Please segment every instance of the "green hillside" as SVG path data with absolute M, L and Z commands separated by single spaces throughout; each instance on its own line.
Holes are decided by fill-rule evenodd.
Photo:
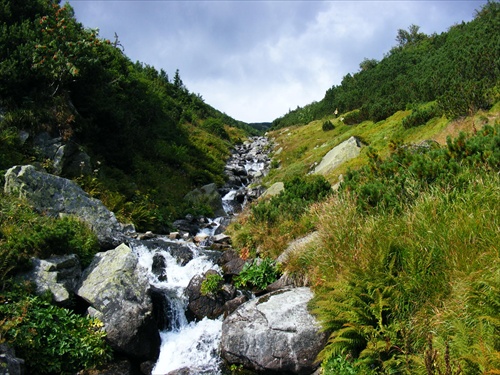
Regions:
M 125 221 L 132 221 L 139 229 L 165 231 L 169 222 L 181 215 L 186 208 L 179 205 L 184 195 L 193 188 L 212 182 L 223 183 L 223 166 L 232 144 L 250 134 L 256 134 L 255 129 L 224 114 L 205 103 L 201 95 L 189 92 L 178 71 L 170 76 L 164 71 L 138 62 L 134 63 L 123 53 L 119 42 L 100 39 L 97 31 L 84 28 L 75 18 L 70 4 L 60 5 L 60 1 L 38 0 L 3 0 L 0 4 L 0 18 L 2 25 L 0 36 L 0 107 L 3 120 L 0 124 L 0 172 L 19 163 L 38 163 L 50 172 L 52 166 L 32 149 L 34 136 L 43 131 L 66 142 L 73 142 L 90 155 L 92 174 L 62 175 L 76 179 L 91 193 L 102 200 Z M 17 135 L 20 130 L 29 133 L 28 141 L 22 144 Z
M 500 79 L 500 4 L 492 1 L 479 11 L 473 21 L 454 26 L 445 34 L 429 36 L 421 34 L 416 26 L 398 33 L 398 44 L 380 62 L 367 60 L 361 63 L 359 72 L 345 77 L 341 84 L 328 90 L 323 100 L 298 109 L 274 121 L 270 136 L 275 142 L 272 168 L 264 183 L 269 186 L 276 182 L 284 182 L 285 192 L 254 204 L 229 227 L 235 246 L 246 256 L 276 259 L 286 250 L 282 271 L 298 285 L 313 287 L 316 296 L 310 306 L 331 336 L 320 356 L 324 374 L 500 374 Z M 363 145 L 358 156 L 321 175 L 312 173 L 327 152 L 354 135 Z M 323 189 L 325 182 L 338 187 L 334 192 Z M 298 239 L 302 245 L 289 250 L 289 244 Z

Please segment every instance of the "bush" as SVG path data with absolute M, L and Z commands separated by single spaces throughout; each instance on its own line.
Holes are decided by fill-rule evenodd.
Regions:
M 332 193 L 331 185 L 322 175 L 312 175 L 304 177 L 296 177 L 284 183 L 284 190 L 278 195 L 267 201 L 261 201 L 252 207 L 253 220 L 258 223 L 260 222 L 272 225 L 287 218 L 296 218 L 302 215 L 312 203 L 320 201 Z
M 322 130 L 324 131 L 328 131 L 336 129 L 332 122 L 328 120 L 328 121 L 323 122 L 322 126 Z
M 421 107 L 416 109 L 409 115 L 402 120 L 402 126 L 406 129 L 426 124 L 430 120 L 435 117 L 439 117 L 442 113 L 438 105 L 434 102 L 427 106 Z
M 0 320 L 2 324 L 0 331 L 0 340 L 4 340 L 15 349 L 17 355 L 25 360 L 26 366 L 29 373 L 49 374 L 73 374 L 79 370 L 93 368 L 106 362 L 111 359 L 111 350 L 104 340 L 105 333 L 102 329 L 103 324 L 97 319 L 82 317 L 66 309 L 57 307 L 37 297 L 24 297 L 19 299 L 11 295 L 0 296 Z
M 277 280 L 279 273 L 279 269 L 272 259 L 268 258 L 261 259 L 257 258 L 251 263 L 246 263 L 239 275 L 234 278 L 234 283 L 237 288 L 250 288 L 254 287 L 259 290 L 263 290 L 270 284 Z
M 0 195 L 0 235 L 0 253 L 2 261 L 0 261 L 0 281 L 4 281 L 8 276 L 17 272 L 28 269 L 30 265 L 30 257 L 47 258 L 54 255 L 77 254 L 83 266 L 88 265 L 99 248 L 96 235 L 83 223 L 73 218 L 67 217 L 60 219 L 56 219 L 40 216 L 25 202 L 9 196 Z
M 217 273 L 212 273 L 214 274 L 208 274 L 201 284 L 201 293 L 203 296 L 212 295 L 216 294 L 221 288 L 222 284 L 224 280 L 222 276 L 221 275 Z

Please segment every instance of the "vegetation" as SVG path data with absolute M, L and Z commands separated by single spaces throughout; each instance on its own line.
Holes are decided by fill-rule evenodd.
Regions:
M 455 26 L 442 35 L 424 36 L 416 26 L 398 34 L 398 45 L 380 62 L 369 60 L 362 63 L 360 72 L 346 77 L 341 85 L 329 90 L 324 100 L 298 109 L 275 121 L 271 135 L 279 146 L 279 154 L 275 155 L 272 169 L 264 181 L 267 185 L 308 175 L 330 149 L 354 135 L 364 143 L 361 154 L 324 176 L 329 184 L 338 184 L 337 193 L 311 200 L 290 218 L 281 196 L 255 203 L 230 226 L 234 244 L 243 256 L 258 252 L 275 259 L 293 241 L 315 231 L 314 240 L 298 250 L 290 253 L 281 270 L 289 277 L 313 288 L 315 295 L 310 307 L 330 335 L 328 343 L 319 356 L 324 374 L 494 374 L 500 371 L 499 258 L 500 208 L 500 115 L 498 84 L 498 39 L 485 36 L 499 21 L 499 3 L 489 2 L 472 22 Z M 323 127 L 329 120 L 335 128 L 325 133 Z
M 276 281 L 280 273 L 279 268 L 272 259 L 268 258 L 261 259 L 256 257 L 252 262 L 245 264 L 240 274 L 235 277 L 234 283 L 237 288 L 254 288 L 258 290 L 263 290 L 270 284 Z
M 217 273 L 212 273 L 214 274 L 208 274 L 201 284 L 201 293 L 203 296 L 207 296 L 216 294 L 221 288 L 223 284 L 224 279 L 221 275 Z
M 80 259 L 83 266 L 88 265 L 99 248 L 97 238 L 85 224 L 75 219 L 68 217 L 57 219 L 39 215 L 24 201 L 0 193 L 0 285 L 4 284 L 13 274 L 30 269 L 32 257 L 47 258 L 53 255 L 76 254 Z
M 82 369 L 93 368 L 106 362 L 111 359 L 111 348 L 104 342 L 105 333 L 102 329 L 103 325 L 98 319 L 82 317 L 64 308 L 57 307 L 39 297 L 26 295 L 24 291 L 18 290 L 0 295 L 0 343 L 6 342 L 14 346 L 17 355 L 25 360 L 26 368 L 29 373 L 52 374 L 73 374 Z
M 499 100 L 498 83 L 500 71 L 498 60 L 498 49 L 499 42 L 497 33 L 500 5 L 497 1 L 490 1 L 482 9 L 478 10 L 475 19 L 471 22 L 454 25 L 448 31 L 441 34 L 426 35 L 420 32 L 418 26 L 412 25 L 406 30 L 398 30 L 396 40 L 398 44 L 380 61 L 365 59 L 360 65 L 360 72 L 345 75 L 340 85 L 334 86 L 327 90 L 322 100 L 296 109 L 273 121 L 273 129 L 296 125 L 304 125 L 331 115 L 338 109 L 341 114 L 356 110 L 355 114 L 345 116 L 349 123 L 359 123 L 366 120 L 382 121 L 398 110 L 404 110 L 409 103 L 413 105 L 436 101 L 440 109 L 450 118 L 472 114 L 481 109 L 486 109 Z
M 118 39 L 113 42 L 99 38 L 97 30 L 86 29 L 75 20 L 70 4 L 61 5 L 58 0 L 5 0 L 0 3 L 0 15 L 3 23 L 0 34 L 0 54 L 5 57 L 0 66 L 0 103 L 3 119 L 0 123 L 0 172 L 16 163 L 35 162 L 46 165 L 45 160 L 33 150 L 33 137 L 43 130 L 66 141 L 74 141 L 91 156 L 92 163 L 91 170 L 99 171 L 94 175 L 100 185 L 89 188 L 124 220 L 133 221 L 140 230 L 166 231 L 169 223 L 182 214 L 186 207 L 178 204 L 186 193 L 196 187 L 212 182 L 223 183 L 223 167 L 231 146 L 246 135 L 256 133 L 255 129 L 220 112 L 205 103 L 201 95 L 190 93 L 183 83 L 178 69 L 172 79 L 163 71 L 141 63 L 133 63 L 122 52 Z M 22 148 L 17 135 L 21 129 L 30 135 Z M 89 176 L 67 175 L 83 179 Z

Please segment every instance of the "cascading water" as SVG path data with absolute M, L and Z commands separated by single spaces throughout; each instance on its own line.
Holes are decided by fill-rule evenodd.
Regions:
M 199 374 L 221 374 L 221 360 L 218 354 L 222 323 L 222 317 L 215 319 L 205 318 L 199 321 L 188 321 L 186 314 L 188 302 L 185 291 L 192 278 L 202 274 L 211 269 L 219 271 L 219 267 L 207 254 L 203 248 L 204 242 L 197 246 L 191 242 L 179 240 L 170 240 L 166 238 L 158 238 L 153 247 L 144 245 L 139 242 L 132 246 L 138 256 L 141 266 L 148 270 L 149 281 L 154 290 L 160 291 L 165 298 L 165 328 L 160 332 L 161 340 L 161 345 L 159 358 L 152 372 L 153 375 L 162 375 L 183 368 L 189 368 L 191 372 Z M 265 170 L 266 164 L 262 156 L 257 157 L 254 149 L 247 145 L 247 149 L 255 153 L 246 156 L 242 166 L 247 172 L 261 172 Z M 235 184 L 223 198 L 224 207 L 229 215 L 234 213 L 234 206 L 228 203 L 235 198 L 236 191 L 242 188 Z M 202 232 L 210 238 L 220 223 L 220 217 L 210 222 Z M 172 249 L 181 245 L 185 251 L 189 250 L 191 254 L 187 263 L 185 257 L 180 259 L 174 255 Z M 166 275 L 154 273 L 155 260 L 161 259 Z M 260 147 L 267 144 L 267 140 L 259 138 L 253 142 L 260 141 Z

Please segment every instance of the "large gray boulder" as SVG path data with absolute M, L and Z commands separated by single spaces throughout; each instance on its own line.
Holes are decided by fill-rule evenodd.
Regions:
M 14 349 L 11 348 L 5 344 L 0 344 L 0 375 L 21 375 L 25 374 L 25 364 L 24 360 L 16 357 Z
M 70 180 L 43 172 L 30 165 L 12 167 L 5 173 L 5 193 L 25 198 L 32 204 L 37 211 L 54 217 L 66 215 L 72 215 L 87 223 L 97 235 L 101 247 L 105 249 L 114 248 L 125 240 L 125 227 L 119 223 L 113 212 L 109 211 L 100 200 L 92 198 L 76 184 Z
M 195 205 L 204 204 L 209 206 L 213 211 L 215 217 L 225 216 L 226 214 L 223 207 L 222 198 L 219 193 L 217 189 L 217 185 L 215 183 L 211 183 L 200 188 L 194 190 L 188 193 L 184 198 L 187 202 Z
M 83 298 L 90 304 L 89 313 L 99 318 L 104 324 L 108 339 L 111 345 L 115 350 L 135 357 L 149 359 L 156 359 L 160 344 L 160 339 L 156 323 L 153 316 L 153 307 L 149 291 L 149 283 L 145 275 L 145 271 L 139 266 L 137 257 L 129 247 L 123 244 L 115 249 L 97 254 L 89 267 L 83 272 L 81 284 L 77 291 L 78 295 Z
M 71 299 L 74 291 L 78 285 L 82 273 L 79 258 L 74 254 L 69 255 L 58 256 L 43 260 L 36 258 L 32 259 L 33 269 L 25 274 L 24 278 L 30 281 L 35 285 L 37 294 L 41 295 L 47 292 L 50 292 L 54 301 L 62 305 L 71 303 Z
M 322 331 L 317 321 L 308 311 L 307 305 L 313 295 L 309 288 L 286 289 L 270 293 L 245 303 L 225 319 L 222 326 L 221 347 L 221 355 L 231 364 L 237 364 L 256 371 L 290 374 L 312 374 L 319 365 L 316 361 L 317 355 L 326 343 L 327 337 L 326 333 Z
M 356 157 L 360 154 L 361 146 L 361 142 L 355 137 L 350 137 L 350 138 L 336 146 L 327 153 L 323 158 L 319 165 L 317 165 L 313 173 L 325 175 L 339 166 L 345 162 Z

